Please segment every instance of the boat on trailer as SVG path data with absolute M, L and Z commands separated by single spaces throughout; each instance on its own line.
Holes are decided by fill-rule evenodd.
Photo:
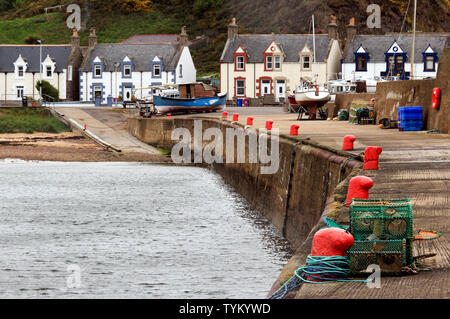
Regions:
M 200 82 L 196 83 L 178 84 L 179 92 L 179 96 L 175 97 L 153 95 L 153 102 L 158 113 L 193 112 L 212 112 L 222 110 L 226 107 L 227 93 L 217 93 L 215 88 L 203 83 Z

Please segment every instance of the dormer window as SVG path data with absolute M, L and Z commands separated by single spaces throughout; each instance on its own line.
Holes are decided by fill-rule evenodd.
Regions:
M 53 75 L 52 68 L 51 66 L 47 66 L 46 69 L 46 76 L 48 77 L 52 77 Z
M 308 55 L 304 56 L 302 56 L 302 69 L 305 70 L 310 70 L 311 68 L 311 57 Z
M 127 64 L 128 65 L 124 65 L 124 76 L 127 77 L 131 77 L 131 65 Z
M 18 77 L 24 77 L 24 67 L 22 66 L 18 66 Z
M 270 71 L 273 70 L 273 56 L 268 55 L 267 57 L 266 55 L 265 64 L 265 69 L 266 71 Z
M 364 55 L 358 55 L 357 58 L 357 66 L 356 71 L 367 71 L 367 57 Z
M 236 70 L 242 71 L 245 70 L 245 60 L 244 56 L 236 56 Z
M 435 61 L 434 56 L 426 56 L 425 59 L 425 71 L 434 71 L 435 69 Z
M 161 68 L 160 64 L 154 64 L 153 67 L 153 75 L 154 77 L 158 77 L 161 76 Z
M 432 48 L 430 45 L 429 45 L 423 54 L 423 60 L 424 68 L 424 72 L 435 72 L 436 70 L 436 64 L 438 59 L 437 54 Z
M 281 68 L 281 56 L 274 56 L 274 69 L 276 70 L 280 70 Z
M 101 65 L 95 65 L 94 68 L 94 76 L 97 77 L 101 77 L 102 73 L 101 75 Z

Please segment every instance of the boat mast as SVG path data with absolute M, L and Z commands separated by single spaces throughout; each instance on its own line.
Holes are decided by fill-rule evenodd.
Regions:
M 416 29 L 416 18 L 417 4 L 417 0 L 414 0 L 414 8 L 413 27 L 413 38 L 412 45 L 411 64 L 411 73 L 410 78 L 413 79 L 414 79 L 414 69 L 415 51 L 415 47 Z
M 312 24 L 313 40 L 313 52 L 314 56 L 313 59 L 313 63 L 317 62 L 316 61 L 315 43 L 315 32 L 314 19 L 314 15 L 312 15 Z

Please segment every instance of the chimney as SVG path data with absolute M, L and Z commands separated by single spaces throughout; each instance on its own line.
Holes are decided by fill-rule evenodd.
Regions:
M 76 28 L 73 28 L 73 34 L 71 38 L 71 44 L 73 49 L 76 49 L 80 47 L 80 39 Z
M 348 45 L 353 40 L 357 33 L 357 28 L 355 24 L 355 19 L 353 16 L 350 20 L 349 25 L 347 26 L 347 30 L 346 41 Z
M 233 18 L 231 23 L 228 26 L 228 39 L 233 39 L 237 36 L 238 32 L 238 25 L 236 23 L 236 18 Z
M 328 27 L 328 33 L 329 37 L 335 40 L 338 40 L 338 28 L 336 20 L 336 17 L 333 13 L 330 17 Z
M 90 34 L 88 40 L 89 38 L 89 48 L 93 48 L 97 43 L 96 29 L 95 28 L 91 28 L 90 30 Z
M 188 44 L 188 36 L 186 30 L 186 26 L 183 26 L 181 30 L 180 38 L 179 43 L 181 47 L 187 46 Z

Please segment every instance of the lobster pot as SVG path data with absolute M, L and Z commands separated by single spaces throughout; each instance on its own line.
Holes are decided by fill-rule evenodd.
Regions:
M 411 239 L 413 236 L 413 221 L 412 206 L 408 198 L 404 200 L 354 200 L 350 206 L 350 230 L 356 240 L 394 240 Z
M 385 240 L 363 241 L 355 241 L 351 249 L 347 252 L 347 256 L 350 262 L 350 270 L 351 274 L 364 274 L 373 272 L 366 269 L 371 265 L 378 265 L 383 274 L 401 274 L 402 268 L 410 264 L 411 246 L 406 239 L 402 240 Z

